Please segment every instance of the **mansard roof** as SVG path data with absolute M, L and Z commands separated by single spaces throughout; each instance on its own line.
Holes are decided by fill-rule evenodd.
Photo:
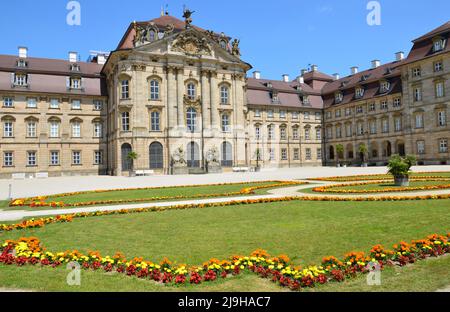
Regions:
M 450 21 L 449 21 L 444 24 L 438 27 L 422 36 L 412 41 L 415 43 L 425 40 L 430 39 L 436 36 L 441 35 L 444 33 L 448 33 L 450 30 Z
M 250 105 L 259 105 L 275 107 L 300 108 L 312 108 L 321 109 L 323 105 L 319 90 L 315 90 L 305 83 L 300 84 L 297 81 L 287 82 L 275 80 L 248 78 L 247 87 L 247 103 Z M 308 95 L 309 101 L 309 105 L 304 105 L 300 99 L 300 95 Z M 273 102 L 271 96 L 272 92 L 276 92 L 278 97 L 278 102 Z M 269 82 L 271 86 L 268 86 Z

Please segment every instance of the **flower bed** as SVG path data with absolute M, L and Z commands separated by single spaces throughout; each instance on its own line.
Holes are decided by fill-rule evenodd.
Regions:
M 284 181 L 264 181 L 260 182 L 252 182 L 256 184 L 266 184 L 258 186 L 244 188 L 238 192 L 234 192 L 210 194 L 201 194 L 182 196 L 157 196 L 149 198 L 127 199 L 109 200 L 105 200 L 82 202 L 72 204 L 61 201 L 57 202 L 53 201 L 47 202 L 46 201 L 50 196 L 44 196 L 16 199 L 12 200 L 9 205 L 11 207 L 22 207 L 26 206 L 34 208 L 35 207 L 81 207 L 99 205 L 104 205 L 147 202 L 155 201 L 176 200 L 202 198 L 223 197 L 238 196 L 254 194 L 257 190 L 281 187 L 295 185 L 301 185 L 308 184 L 308 182 Z M 67 197 L 85 194 L 115 192 L 123 191 L 156 190 L 174 188 L 174 186 L 168 187 L 135 188 L 127 189 L 100 190 L 92 191 L 76 192 L 50 195 L 53 197 Z M 212 184 L 206 186 L 218 186 L 241 185 L 245 183 L 225 183 L 221 184 Z M 191 187 L 204 187 L 205 185 L 187 185 L 183 186 L 177 186 L 178 188 Z
M 226 260 L 211 259 L 200 266 L 177 265 L 166 259 L 159 263 L 148 261 L 138 257 L 128 261 L 121 253 L 117 253 L 113 256 L 102 256 L 97 252 L 90 252 L 85 255 L 78 251 L 52 252 L 46 251 L 37 238 L 23 238 L 17 241 L 6 241 L 0 248 L 0 264 L 21 266 L 28 265 L 57 267 L 70 264 L 88 270 L 108 272 L 114 272 L 143 279 L 150 280 L 167 285 L 179 285 L 209 283 L 218 279 L 243 273 L 253 273 L 263 278 L 269 279 L 281 286 L 296 290 L 308 287 L 313 287 L 331 282 L 341 282 L 345 280 L 369 272 L 374 266 L 382 269 L 386 266 L 391 265 L 403 266 L 430 257 L 436 257 L 450 253 L 450 233 L 446 236 L 434 234 L 420 240 L 415 240 L 410 243 L 402 242 L 393 246 L 393 250 L 388 250 L 380 245 L 374 246 L 367 255 L 362 252 L 351 252 L 347 254 L 340 260 L 332 256 L 323 258 L 321 265 L 315 265 L 304 267 L 294 266 L 287 255 L 272 257 L 264 250 L 257 250 L 249 256 L 233 256 Z
M 319 187 L 313 188 L 313 192 L 326 193 L 334 193 L 357 194 L 384 193 L 395 192 L 418 191 L 431 190 L 450 189 L 450 184 L 435 185 L 410 187 L 389 187 L 385 188 L 364 190 L 354 189 L 336 189 L 339 188 L 357 186 L 373 185 L 381 183 L 377 181 L 375 182 L 363 182 L 348 184 L 343 184 L 323 186 Z M 437 181 L 437 182 L 441 181 L 446 182 L 450 181 L 450 178 L 428 178 L 426 181 L 428 182 Z M 412 179 L 411 182 L 425 181 L 421 179 Z
M 331 177 L 315 178 L 310 178 L 306 180 L 315 181 L 343 182 L 366 181 L 376 181 L 393 180 L 393 176 L 388 174 L 366 174 L 368 175 L 346 176 L 348 177 L 338 176 Z M 412 179 L 421 179 L 426 180 L 430 179 L 443 178 L 443 177 L 436 174 L 449 174 L 450 172 L 419 172 L 421 173 L 416 173 L 412 175 Z
M 190 204 L 177 205 L 162 207 L 153 207 L 115 210 L 77 213 L 45 218 L 27 220 L 16 224 L 0 224 L 0 232 L 42 227 L 48 224 L 70 222 L 76 218 L 80 218 L 95 217 L 111 215 L 119 215 L 139 213 L 157 212 L 171 210 L 197 209 L 201 208 L 222 207 L 240 205 L 245 205 L 294 201 L 320 201 L 325 202 L 329 201 L 354 202 L 379 201 L 396 201 L 419 200 L 439 200 L 450 199 L 450 194 L 442 194 L 440 195 L 399 196 L 360 197 L 356 197 L 322 196 L 294 196 L 274 198 L 247 199 L 216 203 Z

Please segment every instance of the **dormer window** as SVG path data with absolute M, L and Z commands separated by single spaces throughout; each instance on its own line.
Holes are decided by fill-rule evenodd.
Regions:
M 17 67 L 24 68 L 28 67 L 27 66 L 27 62 L 25 60 L 21 59 L 20 58 L 17 62 Z
M 79 72 L 80 70 L 80 66 L 77 64 L 71 64 L 70 67 L 70 71 Z
M 362 75 L 361 77 L 361 81 L 366 81 L 369 77 L 369 75 Z
M 73 89 L 81 89 L 81 78 L 72 78 L 74 77 L 70 78 L 70 88 Z
M 390 87 L 390 83 L 387 81 L 382 81 L 380 84 L 380 93 L 385 93 L 389 91 Z
M 278 93 L 276 92 L 271 92 L 270 94 L 272 101 L 272 103 L 278 103 L 279 101 L 278 97 Z
M 221 48 L 225 50 L 226 50 L 227 46 L 227 45 L 226 41 L 222 40 L 221 39 L 220 44 Z
M 445 44 L 445 40 L 441 38 L 440 38 L 433 40 L 433 52 L 438 52 L 444 49 Z
M 309 106 L 310 104 L 310 100 L 308 96 L 307 95 L 303 95 L 301 98 L 302 102 L 304 106 Z
M 13 74 L 13 84 L 16 86 L 27 86 L 28 84 L 28 75 L 24 74 L 19 74 L 19 73 L 17 74 Z
M 361 87 L 357 87 L 355 91 L 356 97 L 357 98 L 362 98 L 364 96 L 364 92 L 365 90 Z
M 272 83 L 268 82 L 267 84 L 266 82 L 266 85 L 268 88 L 272 88 L 272 86 L 273 88 Z
M 337 103 L 341 103 L 343 100 L 343 96 L 342 92 L 339 92 L 335 94 L 335 102 Z

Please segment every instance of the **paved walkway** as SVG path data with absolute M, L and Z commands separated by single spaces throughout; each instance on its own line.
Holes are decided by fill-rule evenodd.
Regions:
M 365 174 L 382 174 L 387 172 L 386 167 L 370 167 L 366 168 L 356 167 L 343 168 L 327 167 L 304 167 L 300 168 L 282 168 L 266 169 L 261 172 L 255 173 L 230 173 L 203 175 L 197 175 L 136 177 L 135 178 L 102 176 L 76 177 L 66 177 L 42 179 L 10 180 L 0 180 L 0 200 L 8 199 L 8 195 L 9 185 L 12 185 L 12 198 L 28 197 L 61 193 L 69 192 L 123 188 L 149 187 L 160 186 L 172 186 L 204 184 L 261 181 L 270 180 L 288 180 L 312 178 L 336 176 L 362 175 Z M 420 166 L 412 169 L 417 172 L 432 171 L 450 171 L 450 166 Z
M 446 190 L 423 191 L 413 192 L 400 192 L 388 193 L 344 195 L 336 194 L 307 194 L 299 192 L 301 190 L 311 188 L 311 185 L 299 185 L 297 186 L 269 190 L 267 195 L 242 196 L 238 197 L 214 198 L 194 200 L 159 202 L 154 202 L 138 204 L 115 205 L 107 206 L 101 206 L 74 208 L 41 210 L 39 211 L 25 211 L 21 210 L 7 211 L 0 211 L 0 222 L 20 220 L 26 218 L 34 218 L 46 216 L 51 216 L 76 213 L 104 211 L 115 211 L 127 209 L 132 209 L 154 207 L 166 207 L 179 205 L 198 204 L 220 203 L 232 201 L 240 201 L 250 199 L 273 199 L 285 197 L 308 196 L 321 197 L 325 198 L 334 197 L 342 197 L 346 198 L 365 197 L 363 198 L 377 197 L 390 195 L 397 196 L 435 195 L 450 194 L 450 189 Z M 317 185 L 345 184 L 341 182 L 333 182 L 313 181 Z M 347 182 L 350 184 L 355 182 Z

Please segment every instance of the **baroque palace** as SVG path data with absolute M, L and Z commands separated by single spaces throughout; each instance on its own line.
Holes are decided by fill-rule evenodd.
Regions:
M 264 167 L 289 167 L 335 165 L 384 165 L 392 154 L 416 154 L 420 164 L 450 164 L 448 142 L 450 135 L 450 91 L 449 22 L 413 41 L 413 48 L 407 56 L 398 51 L 393 62 L 382 65 L 376 60 L 372 61 L 371 68 L 360 72 L 354 66 L 349 76 L 342 78 L 321 73 L 315 64 L 292 81 L 287 74 L 280 80 L 265 80 L 257 70 L 250 79 L 246 75 L 253 67 L 240 59 L 239 40 L 192 25 L 192 12 L 186 10 L 183 21 L 167 14 L 151 21 L 131 23 L 115 50 L 110 53 L 94 53 L 87 62 L 81 62 L 76 52 L 70 52 L 68 61 L 29 57 L 27 48 L 21 46 L 17 56 L 0 55 L 0 96 L 1 102 L 0 178 L 103 174 L 108 175 L 127 175 L 133 172 L 144 174 L 178 174 L 228 171 Z

